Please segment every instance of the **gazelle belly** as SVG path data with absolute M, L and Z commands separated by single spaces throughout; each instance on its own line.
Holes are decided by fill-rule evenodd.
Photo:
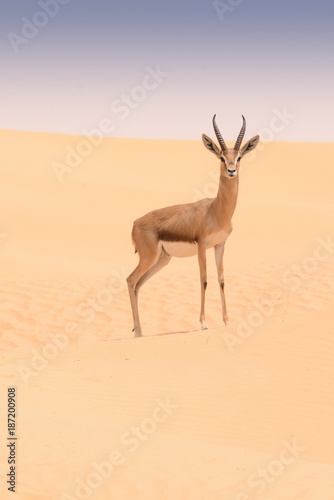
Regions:
M 160 243 L 165 250 L 170 256 L 179 257 L 188 257 L 193 256 L 197 254 L 197 244 L 195 243 L 181 242 L 171 242 L 161 241 Z
M 197 243 L 181 242 L 160 241 L 160 244 L 170 256 L 179 257 L 188 257 L 193 256 L 197 254 Z M 225 241 L 228 235 L 227 231 L 219 231 L 221 232 L 214 233 L 207 237 L 205 241 L 205 245 L 207 249 L 211 248 Z

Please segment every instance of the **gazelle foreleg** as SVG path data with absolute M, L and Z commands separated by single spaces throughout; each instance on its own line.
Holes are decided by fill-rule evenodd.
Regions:
M 205 321 L 205 293 L 207 286 L 207 280 L 206 257 L 206 248 L 204 244 L 198 243 L 198 257 L 200 273 L 201 295 L 201 302 L 200 321 L 202 330 L 209 328 Z
M 224 281 L 223 258 L 225 242 L 214 247 L 215 249 L 215 255 L 217 270 L 219 286 L 220 286 L 220 291 L 222 307 L 222 312 L 223 320 L 226 326 L 231 326 L 228 318 L 226 306 L 224 286 L 225 285 Z

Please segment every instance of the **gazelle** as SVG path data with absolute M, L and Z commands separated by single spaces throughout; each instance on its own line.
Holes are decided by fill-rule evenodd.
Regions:
M 216 123 L 215 114 L 213 120 L 213 127 L 219 143 L 220 148 L 206 135 L 202 134 L 203 145 L 220 160 L 220 176 L 218 192 L 215 198 L 208 198 L 192 203 L 182 204 L 155 210 L 136 220 L 133 225 L 132 238 L 135 248 L 139 256 L 139 263 L 132 273 L 128 276 L 127 280 L 134 322 L 134 330 L 136 338 L 142 336 L 138 310 L 138 292 L 142 285 L 150 278 L 170 262 L 172 257 L 186 257 L 198 254 L 199 269 L 200 273 L 201 295 L 200 325 L 203 330 L 208 328 L 205 319 L 205 292 L 207 287 L 206 250 L 214 247 L 222 307 L 223 320 L 226 326 L 230 326 L 226 308 L 224 288 L 223 255 L 226 240 L 232 230 L 231 221 L 237 202 L 239 180 L 238 176 L 241 157 L 255 149 L 259 141 L 259 135 L 252 138 L 241 148 L 246 128 L 246 122 L 243 116 L 243 124 L 234 147 L 228 149 Z

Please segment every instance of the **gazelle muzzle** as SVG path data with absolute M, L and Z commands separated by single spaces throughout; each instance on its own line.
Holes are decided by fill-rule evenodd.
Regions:
M 227 175 L 230 177 L 235 177 L 237 173 L 236 164 L 232 162 L 230 162 L 227 168 Z
M 237 173 L 237 170 L 234 168 L 229 167 L 227 170 L 227 173 L 229 177 L 235 177 Z

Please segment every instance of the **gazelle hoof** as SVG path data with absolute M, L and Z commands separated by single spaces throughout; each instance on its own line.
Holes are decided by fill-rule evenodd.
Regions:
M 201 325 L 201 330 L 207 330 L 209 328 L 206 322 L 202 322 Z
M 228 322 L 226 322 L 225 325 L 227 327 L 232 327 L 232 324 Z

